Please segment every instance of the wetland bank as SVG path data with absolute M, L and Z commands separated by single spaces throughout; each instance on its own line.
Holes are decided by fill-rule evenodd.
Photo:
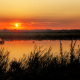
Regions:
M 23 31 L 15 30 L 13 31 L 1 31 L 0 34 L 0 38 L 3 40 L 70 40 L 74 39 L 75 40 L 79 40 L 80 38 L 80 30 L 49 30 L 51 31 L 43 30 L 42 32 L 42 30 L 38 32 L 36 29 L 36 31 L 34 30 L 31 31 L 27 30 L 29 31 L 25 31 L 21 30 Z M 34 33 L 34 31 L 35 31 L 35 32 Z

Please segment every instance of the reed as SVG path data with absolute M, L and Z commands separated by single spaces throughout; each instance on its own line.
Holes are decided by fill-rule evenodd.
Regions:
M 70 55 L 70 63 L 72 63 L 75 58 L 74 53 L 74 48 L 77 40 L 76 39 L 74 44 L 73 46 L 73 41 L 72 39 L 71 44 Z
M 9 57 L 8 59 L 8 57 L 10 52 L 4 50 L 6 49 L 2 48 L 0 50 L 0 79 L 2 79 L 7 70 L 8 66 Z
M 60 40 L 60 59 L 61 63 L 58 62 L 59 58 L 58 60 L 58 57 L 53 57 L 53 54 L 51 52 L 52 47 L 49 48 L 47 52 L 47 49 L 42 50 L 42 47 L 44 46 L 42 46 L 38 48 L 37 47 L 35 44 L 34 51 L 32 51 L 28 57 L 27 59 L 25 53 L 22 58 L 17 61 L 15 58 L 14 60 L 10 62 L 10 68 L 8 72 L 6 72 L 6 74 L 3 79 L 4 80 L 6 80 L 6 78 L 10 80 L 10 77 L 12 77 L 12 80 L 15 80 L 17 76 L 17 79 L 20 80 L 32 79 L 41 78 L 50 78 L 58 80 L 60 79 L 63 80 L 75 80 L 75 79 L 79 80 L 80 78 L 80 68 L 79 70 L 80 62 L 79 63 L 80 55 L 80 46 L 78 50 L 77 48 L 77 52 L 75 52 L 75 47 L 76 41 L 75 41 L 73 45 L 73 40 L 71 41 L 70 52 L 66 52 L 67 55 L 65 56 L 63 53 L 62 44 Z M 75 57 L 74 53 L 77 53 L 78 54 L 78 58 L 76 60 Z M 68 60 L 70 54 L 70 63 L 67 62 Z M 2 52 L 3 54 L 3 49 Z M 5 58 L 4 56 L 3 58 Z M 67 66 L 66 64 L 67 63 Z
M 62 46 L 61 39 L 60 41 L 60 52 L 61 58 L 60 56 L 61 61 L 61 65 L 63 62 L 63 55 Z

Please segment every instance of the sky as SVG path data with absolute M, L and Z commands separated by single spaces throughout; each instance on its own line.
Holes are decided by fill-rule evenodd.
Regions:
M 80 29 L 80 0 L 0 0 L 0 28 L 1 30 L 7 28 L 5 29 L 9 29 L 12 30 L 10 29 L 26 30 L 42 29 L 62 30 L 63 29 Z

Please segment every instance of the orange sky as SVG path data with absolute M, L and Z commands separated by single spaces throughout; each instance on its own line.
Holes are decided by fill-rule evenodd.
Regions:
M 3 28 L 10 29 L 30 29 L 28 30 L 33 29 L 54 29 L 52 30 L 57 29 L 80 29 L 80 0 L 0 0 L 0 29 L 5 29 Z M 15 26 L 18 25 L 17 27 Z

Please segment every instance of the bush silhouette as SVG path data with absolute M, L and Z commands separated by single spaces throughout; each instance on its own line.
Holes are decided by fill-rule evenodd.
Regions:
M 16 61 L 11 61 L 10 64 L 10 70 L 13 72 L 17 72 L 21 71 L 20 63 Z
M 80 48 L 76 51 L 78 52 L 75 52 L 74 46 L 75 48 L 76 41 L 75 41 L 73 46 L 73 41 L 71 41 L 71 47 L 69 53 L 68 51 L 66 56 L 63 55 L 63 53 L 62 44 L 60 40 L 60 58 L 56 57 L 53 57 L 53 54 L 51 52 L 51 48 L 52 50 L 51 46 L 47 52 L 46 49 L 42 50 L 40 49 L 43 47 L 39 47 L 39 50 L 35 44 L 35 48 L 33 52 L 31 52 L 30 56 L 28 56 L 27 60 L 26 57 L 21 58 L 18 62 L 16 59 L 10 62 L 10 68 L 8 72 L 6 72 L 6 74 L 3 79 L 4 80 L 8 79 L 9 80 L 16 80 L 14 79 L 22 80 L 33 79 L 46 78 L 50 78 L 58 80 L 60 79 L 63 80 L 79 80 L 80 78 L 80 63 L 79 61 L 80 57 L 79 59 L 80 53 Z M 78 58 L 75 58 L 74 52 L 75 53 L 78 53 Z M 67 61 L 69 60 L 70 62 Z
M 9 52 L 4 50 L 4 48 L 1 48 L 0 51 L 0 77 L 2 80 L 2 75 L 3 77 L 6 72 L 6 70 L 8 66 L 8 58 Z

